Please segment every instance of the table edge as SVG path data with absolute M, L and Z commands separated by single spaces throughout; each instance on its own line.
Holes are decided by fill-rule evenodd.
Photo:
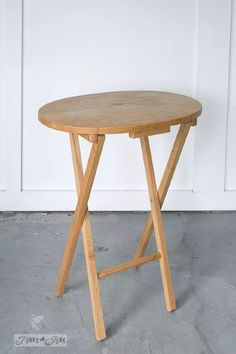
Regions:
M 166 128 L 184 123 L 195 123 L 196 119 L 200 116 L 202 112 L 202 107 L 200 110 L 191 114 L 179 118 L 171 119 L 169 121 L 153 123 L 141 124 L 140 125 L 134 124 L 136 125 L 109 127 L 81 127 L 77 126 L 65 125 L 53 122 L 45 118 L 39 117 L 38 120 L 44 125 L 50 128 L 55 130 L 77 134 L 94 134 L 99 135 L 108 134 L 143 133 L 160 128 Z

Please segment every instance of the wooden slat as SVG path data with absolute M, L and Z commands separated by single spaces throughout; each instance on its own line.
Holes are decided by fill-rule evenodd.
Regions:
M 146 263 L 159 259 L 161 256 L 159 252 L 153 254 L 143 257 L 142 257 L 136 260 L 132 260 L 126 263 L 121 264 L 116 266 L 114 266 L 103 271 L 98 273 L 98 277 L 99 279 L 105 277 L 106 277 L 110 275 L 119 272 L 132 268 L 137 267 L 135 266 L 140 266 Z
M 165 133 L 170 132 L 170 127 L 168 126 L 166 127 L 154 129 L 150 129 L 146 128 L 145 129 L 144 131 L 140 131 L 138 130 L 134 132 L 130 133 L 129 132 L 129 137 L 132 138 L 140 138 L 142 136 L 147 136 L 161 134 Z
M 168 190 L 175 171 L 178 161 L 180 156 L 187 136 L 189 131 L 192 124 L 188 123 L 189 124 L 184 124 L 180 126 L 178 133 L 169 158 L 159 187 L 160 204 L 162 205 L 163 204 Z
M 152 217 L 154 228 L 157 247 L 161 254 L 160 262 L 161 274 L 165 297 L 166 305 L 168 311 L 172 311 L 176 308 L 173 288 L 170 269 L 169 266 L 167 250 L 162 219 L 160 207 L 160 203 L 156 183 L 155 176 L 148 137 L 142 137 L 140 139 L 142 150 L 144 163 L 147 182 L 148 186 Z
M 98 135 L 96 134 L 92 134 L 88 135 L 84 134 L 81 134 L 79 135 L 88 141 L 92 143 L 96 143 L 98 140 Z
M 102 306 L 100 294 L 100 289 L 98 281 L 96 263 L 93 240 L 91 225 L 88 210 L 87 210 L 82 228 L 82 232 L 86 263 L 88 279 L 89 284 L 93 315 L 96 337 L 98 341 L 102 340 L 106 338 L 105 326 L 104 322 Z M 70 141 L 73 160 L 74 169 L 76 185 L 78 197 L 84 178 L 81 154 L 78 138 L 75 134 L 70 134 Z
M 86 171 L 83 180 L 83 185 L 80 191 L 80 197 L 79 197 L 74 215 L 72 224 L 64 252 L 56 287 L 56 293 L 58 297 L 63 294 L 66 283 L 71 265 L 74 252 L 77 242 L 79 233 L 80 233 L 84 220 L 87 210 L 87 205 L 92 186 L 96 172 L 102 150 L 105 138 L 105 136 L 99 136 L 98 143 L 93 143 L 87 165 Z

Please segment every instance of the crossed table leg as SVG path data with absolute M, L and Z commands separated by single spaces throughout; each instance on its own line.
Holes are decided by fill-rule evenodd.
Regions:
M 188 123 L 186 124 L 182 124 L 180 127 L 177 135 L 171 152 L 160 184 L 158 193 L 159 195 L 159 204 L 161 209 L 163 204 L 168 190 L 173 176 L 180 156 L 187 136 L 191 126 L 194 123 Z M 135 254 L 134 259 L 140 258 L 144 254 L 153 231 L 153 221 L 152 214 L 150 211 L 143 233 L 141 237 Z
M 63 294 L 71 265 L 73 256 L 81 228 L 82 228 L 83 241 L 90 291 L 96 336 L 97 340 L 103 340 L 106 336 L 100 295 L 100 291 L 98 281 L 96 265 L 92 234 L 87 204 L 101 154 L 105 138 L 105 136 L 99 136 L 97 142 L 94 142 L 89 157 L 85 174 L 83 177 L 83 170 L 79 143 L 76 135 L 70 133 L 70 140 L 73 162 L 77 193 L 80 193 L 74 216 L 72 225 L 66 245 L 60 269 L 56 287 L 56 292 L 57 296 L 61 296 Z
M 140 136 L 140 139 L 148 187 L 151 206 L 151 212 L 133 260 L 123 264 L 115 266 L 98 273 L 97 271 L 92 234 L 87 205 L 101 154 L 105 138 L 105 135 L 91 136 L 83 136 L 91 142 L 93 142 L 85 173 L 83 173 L 80 148 L 77 135 L 70 133 L 70 140 L 77 191 L 79 197 L 74 215 L 72 224 L 62 260 L 56 287 L 56 292 L 57 296 L 61 296 L 64 292 L 79 234 L 82 229 L 82 233 L 85 255 L 91 299 L 96 336 L 97 340 L 102 340 L 106 337 L 100 293 L 99 284 L 99 279 L 123 270 L 136 267 L 151 261 L 160 259 L 160 265 L 167 310 L 171 311 L 175 310 L 175 301 L 174 294 L 169 266 L 167 251 L 161 213 L 161 207 L 163 203 L 188 132 L 192 123 L 182 124 L 180 128 L 158 191 L 156 184 L 148 136 Z M 147 256 L 143 256 L 152 232 L 154 226 L 158 252 Z

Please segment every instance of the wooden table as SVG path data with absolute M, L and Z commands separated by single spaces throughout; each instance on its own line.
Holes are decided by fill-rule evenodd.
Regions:
M 78 199 L 68 239 L 65 248 L 56 287 L 56 295 L 61 297 L 65 288 L 71 266 L 73 256 L 79 235 L 82 230 L 84 248 L 96 336 L 97 340 L 104 340 L 106 336 L 99 286 L 99 279 L 120 271 L 140 266 L 145 263 L 156 260 L 160 261 L 161 274 L 167 310 L 172 312 L 176 307 L 169 264 L 161 212 L 161 208 L 165 198 L 190 127 L 197 124 L 197 118 L 201 113 L 202 108 L 199 102 L 189 97 L 171 93 L 151 91 L 129 91 L 125 92 L 112 92 L 67 98 L 48 103 L 39 110 L 39 121 L 49 127 L 69 133 Z M 151 208 L 146 224 L 134 256 L 130 262 L 109 268 L 100 272 L 97 271 L 90 220 L 87 206 L 94 179 L 101 155 L 106 134 L 119 134 L 128 133 L 130 138 L 139 138 L 141 145 L 148 188 Z M 159 189 L 157 189 L 149 141 L 149 135 L 168 133 L 172 125 L 180 125 L 169 159 L 160 184 Z M 83 171 L 78 136 L 87 139 L 92 145 L 85 173 Z M 143 256 L 154 228 L 158 252 L 147 256 Z

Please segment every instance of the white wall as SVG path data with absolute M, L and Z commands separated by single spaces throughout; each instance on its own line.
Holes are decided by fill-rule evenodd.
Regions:
M 134 89 L 161 90 L 183 93 L 198 98 L 203 104 L 204 114 L 200 117 L 198 126 L 193 129 L 187 141 L 164 207 L 170 210 L 236 209 L 236 158 L 235 154 L 236 140 L 236 106 L 234 98 L 236 91 L 236 69 L 234 65 L 236 58 L 236 5 L 229 0 L 123 0 L 40 0 L 0 0 L 0 167 L 0 210 L 72 210 L 76 201 L 68 134 L 50 130 L 37 122 L 37 109 L 48 101 L 68 96 L 105 91 Z M 143 165 L 138 141 L 130 139 L 127 134 L 107 137 L 90 204 L 90 210 L 143 210 L 149 208 Z M 170 134 L 150 138 L 157 177 L 159 181 L 177 130 L 173 128 Z M 83 153 L 87 156 L 90 145 L 82 141 Z

